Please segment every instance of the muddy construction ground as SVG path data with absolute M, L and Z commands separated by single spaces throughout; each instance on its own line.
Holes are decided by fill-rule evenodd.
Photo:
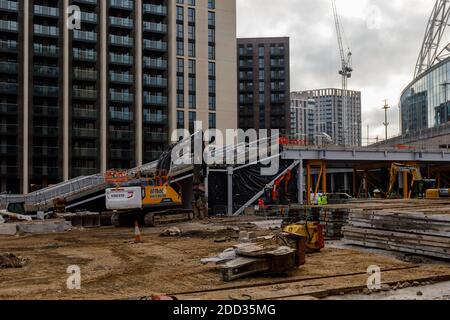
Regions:
M 0 299 L 136 299 L 147 298 L 154 294 L 167 294 L 183 299 L 314 299 L 353 293 L 367 294 L 367 267 L 375 265 L 382 269 L 383 291 L 408 287 L 434 284 L 450 280 L 450 267 L 448 263 L 397 254 L 377 252 L 345 246 L 340 243 L 329 243 L 327 248 L 320 253 L 307 255 L 306 264 L 288 275 L 280 276 L 260 276 L 224 283 L 215 265 L 201 265 L 200 259 L 214 256 L 237 243 L 239 230 L 252 230 L 260 234 L 269 234 L 276 231 L 263 230 L 250 223 L 248 218 L 177 224 L 184 234 L 178 237 L 161 237 L 160 233 L 168 227 L 141 229 L 143 243 L 134 244 L 134 229 L 105 227 L 97 229 L 74 230 L 60 234 L 6 237 L 0 237 L 0 254 L 11 253 L 27 262 L 20 268 L 0 268 Z M 67 267 L 77 265 L 81 270 L 81 290 L 68 290 L 66 283 L 68 278 Z

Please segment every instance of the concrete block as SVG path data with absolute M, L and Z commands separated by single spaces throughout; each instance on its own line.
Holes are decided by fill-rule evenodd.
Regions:
M 65 232 L 71 230 L 72 226 L 71 222 L 63 220 L 49 220 L 47 221 L 35 221 L 31 223 L 22 223 L 18 224 L 18 229 L 19 233 L 26 234 L 39 234 L 60 233 Z
M 13 223 L 2 223 L 4 224 L 0 224 L 0 236 L 11 236 L 16 235 L 17 231 L 17 224 Z

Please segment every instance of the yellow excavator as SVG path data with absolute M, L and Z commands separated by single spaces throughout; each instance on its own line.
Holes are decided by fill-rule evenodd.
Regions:
M 436 199 L 444 197 L 449 197 L 449 189 L 436 189 L 436 179 L 424 179 L 421 173 L 420 165 L 416 164 L 408 164 L 392 163 L 390 170 L 390 179 L 388 189 L 386 194 L 388 198 L 392 198 L 395 195 L 393 191 L 398 177 L 398 173 L 405 173 L 412 176 L 411 185 L 409 186 L 407 185 L 402 187 L 409 188 L 406 194 L 404 194 L 409 200 L 413 195 L 417 198 Z

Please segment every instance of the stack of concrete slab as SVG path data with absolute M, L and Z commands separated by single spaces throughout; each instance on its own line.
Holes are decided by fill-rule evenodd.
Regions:
M 324 236 L 328 238 L 343 238 L 342 229 L 347 222 L 348 218 L 349 211 L 344 209 L 344 210 L 335 209 L 331 210 L 325 209 L 320 213 L 320 221 L 323 226 Z
M 346 243 L 361 246 L 389 250 L 438 258 L 450 259 L 450 207 L 445 207 L 424 209 L 422 208 L 410 208 L 403 210 L 352 210 L 349 215 L 348 225 L 343 228 L 343 231 Z

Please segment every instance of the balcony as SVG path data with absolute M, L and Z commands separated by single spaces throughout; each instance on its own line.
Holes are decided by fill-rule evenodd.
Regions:
M 144 92 L 144 103 L 148 105 L 166 106 L 168 101 L 167 97 L 166 96 L 152 95 L 146 92 Z
M 40 147 L 35 146 L 34 148 L 33 146 L 33 155 L 40 156 L 50 156 L 57 157 L 58 155 L 58 147 L 39 146 Z
M 110 61 L 111 63 L 127 65 L 132 65 L 133 63 L 133 57 L 130 55 L 122 55 L 118 54 L 110 53 Z
M 286 76 L 284 72 L 271 72 L 271 79 L 280 80 L 285 80 Z
M 148 4 L 144 4 L 143 6 L 143 10 L 144 14 L 151 14 L 155 15 L 166 16 L 167 14 L 167 6 L 161 5 Z
M 98 150 L 95 148 L 73 148 L 72 152 L 72 156 L 77 157 L 82 157 L 97 158 L 98 156 Z
M 270 48 L 270 55 L 275 56 L 284 56 L 286 52 L 287 51 L 283 48 L 272 48 L 274 47 Z
M 90 176 L 96 174 L 100 171 L 96 168 L 79 168 L 75 167 L 73 168 L 72 169 L 72 175 L 73 177 Z
M 273 68 L 282 68 L 282 69 L 286 67 L 284 60 L 271 59 L 270 63 L 270 67 Z
M 6 166 L 0 165 L 0 175 L 5 176 L 17 177 L 18 173 L 18 167 L 16 166 Z
M 55 18 L 59 17 L 59 12 L 58 8 L 45 6 L 39 5 L 34 5 L 34 14 L 36 15 L 50 17 L 55 17 Z
M 34 88 L 34 93 L 35 95 L 44 96 L 50 96 L 54 97 L 58 96 L 59 92 L 59 87 L 54 86 L 40 85 L 35 85 Z
M 59 28 L 55 27 L 56 26 L 52 26 L 36 25 L 35 23 L 34 28 L 34 34 L 37 35 L 53 37 L 58 37 L 59 35 Z
M 85 69 L 75 68 L 73 71 L 73 75 L 75 79 L 80 80 L 89 80 L 96 81 L 97 79 L 97 71 L 95 70 L 89 69 Z
M 97 15 L 96 13 L 82 12 L 81 13 L 81 21 L 87 23 L 93 23 L 93 24 L 97 23 L 98 19 Z
M 110 157 L 112 158 L 124 160 L 128 160 L 133 158 L 134 157 L 134 153 L 132 150 L 128 149 L 111 149 L 110 152 Z
M 74 98 L 81 99 L 96 100 L 97 98 L 97 90 L 80 88 L 74 88 L 72 92 Z
M 45 56 L 48 57 L 48 56 L 57 57 L 59 54 L 59 49 L 57 46 L 51 45 L 45 45 L 37 43 L 35 43 L 34 46 L 34 53 L 37 55 Z
M 6 135 L 17 135 L 18 131 L 18 125 L 14 124 L 8 124 L 0 123 L 0 133 Z
M 149 151 L 145 151 L 144 155 L 146 160 L 150 162 L 151 161 L 157 160 L 161 155 L 163 152 L 164 151 L 156 150 L 151 150 Z
M 98 130 L 97 129 L 85 128 L 73 128 L 72 131 L 73 136 L 79 138 L 97 138 L 98 132 Z
M 148 75 L 144 75 L 143 80 L 144 85 L 147 86 L 156 87 L 160 87 L 164 88 L 168 86 L 167 85 L 168 82 L 166 78 L 158 77 L 153 77 Z
M 15 21 L 4 20 L 0 20 L 0 30 L 6 31 L 17 32 L 18 30 L 18 23 Z
M 167 51 L 167 43 L 163 41 L 156 41 L 152 40 L 144 39 L 144 48 L 148 50 L 159 51 Z
M 124 9 L 129 10 L 133 10 L 134 6 L 134 1 L 126 0 L 110 0 L 110 7 L 113 8 Z
M 133 47 L 134 43 L 134 39 L 132 37 L 126 36 L 111 35 L 109 36 L 110 42 L 113 46 L 114 45 L 120 46 Z
M 18 72 L 18 64 L 17 62 L 1 61 L 0 64 L 0 72 L 4 73 L 8 73 L 17 74 Z
M 144 31 L 148 32 L 163 33 L 163 34 L 167 33 L 167 24 L 161 23 L 148 22 L 144 22 L 143 29 Z
M 18 90 L 18 84 L 16 83 L 0 82 L 0 93 L 4 93 L 9 94 L 7 93 L 13 94 L 17 94 Z
M 53 117 L 58 117 L 59 113 L 58 107 L 56 106 L 36 105 L 33 108 L 33 114 L 35 115 L 48 117 L 52 116 Z
M 144 139 L 147 141 L 164 142 L 168 141 L 168 135 L 167 133 L 155 132 L 147 131 L 145 132 L 144 133 Z
M 17 154 L 18 150 L 17 146 L 15 145 L 8 145 L 0 144 L 0 155 L 5 156 L 9 156 Z
M 92 119 L 96 119 L 98 115 L 98 114 L 97 110 L 91 109 L 74 108 L 72 112 L 73 117 L 80 118 Z
M 33 131 L 34 135 L 39 136 L 44 136 L 57 137 L 58 135 L 58 129 L 57 127 L 41 126 L 35 126 L 34 128 L 33 126 Z
M 19 3 L 16 1 L 14 1 L 0 0 L 0 9 L 14 12 L 18 12 L 19 8 Z
M 154 124 L 164 124 L 166 123 L 168 118 L 167 115 L 159 114 L 152 113 L 144 111 L 143 118 L 143 119 L 145 123 Z
M 134 132 L 133 131 L 125 130 L 110 130 L 110 139 L 117 140 L 129 140 L 133 139 Z
M 125 83 L 129 84 L 133 83 L 133 79 L 134 79 L 133 75 L 128 73 L 118 73 L 111 71 L 110 72 L 110 81 L 112 82 L 121 83 Z
M 112 101 L 121 102 L 125 102 L 130 103 L 134 101 L 134 95 L 128 92 L 119 92 L 111 90 L 110 93 L 110 98 Z
M 113 17 L 111 16 L 109 20 L 110 20 L 110 24 L 111 26 L 120 27 L 131 29 L 134 27 L 134 20 L 129 18 Z
M 241 105 L 242 104 L 253 104 L 255 100 L 254 99 L 252 96 L 243 96 L 245 97 L 240 97 L 239 101 Z
M 18 105 L 16 104 L 0 103 L 0 114 L 16 114 L 18 111 Z
M 134 116 L 133 112 L 125 111 L 112 111 L 111 109 L 110 114 L 110 119 L 113 120 L 121 121 L 125 121 L 130 122 L 128 121 L 133 121 L 134 117 Z
M 58 77 L 59 75 L 59 68 L 57 67 L 48 66 L 40 65 L 35 65 L 33 70 L 35 75 L 47 77 Z
M 148 57 L 144 57 L 143 62 L 144 67 L 147 68 L 155 69 L 166 70 L 168 66 L 168 64 L 167 60 L 159 59 L 153 59 Z
M 59 177 L 59 168 L 57 167 L 40 166 L 38 167 L 33 167 L 32 170 L 33 176 L 41 176 L 45 177 L 54 178 L 55 179 Z
M 254 65 L 253 60 L 240 60 L 239 63 L 239 67 L 243 69 L 253 69 Z
M 91 50 L 84 50 L 76 48 L 74 48 L 73 51 L 74 58 L 78 60 L 91 61 L 97 61 L 97 54 L 95 51 Z
M 90 42 L 97 42 L 97 34 L 96 32 L 88 31 L 74 30 L 73 34 L 73 38 L 76 40 Z
M 0 50 L 5 51 L 12 52 L 16 52 L 18 47 L 18 45 L 17 41 L 13 40 L 0 40 Z

